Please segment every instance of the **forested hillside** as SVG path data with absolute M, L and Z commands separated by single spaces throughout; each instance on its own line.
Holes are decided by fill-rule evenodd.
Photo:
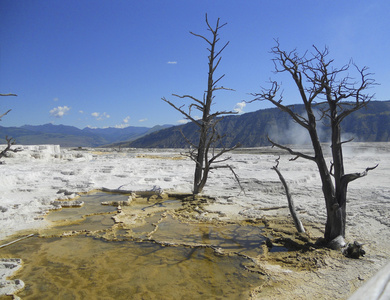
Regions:
M 225 146 L 229 147 L 239 143 L 244 147 L 256 147 L 268 145 L 267 135 L 280 143 L 299 144 L 307 143 L 309 139 L 306 132 L 291 120 L 290 116 L 276 108 L 255 111 L 237 116 L 227 116 L 220 123 L 219 129 L 221 134 L 226 135 L 225 142 Z M 354 141 L 363 141 L 380 142 L 389 141 L 390 131 L 390 101 L 372 101 L 364 108 L 352 114 L 345 119 L 342 125 L 345 140 L 354 137 Z M 173 127 L 153 133 L 128 143 L 122 143 L 122 147 L 157 148 L 174 148 L 189 147 L 182 135 L 182 133 L 190 140 L 195 141 L 197 136 L 197 127 L 191 123 Z M 320 121 L 317 126 L 321 129 L 321 137 L 324 143 L 329 135 L 327 134 L 329 129 L 326 123 Z M 295 104 L 294 109 L 298 111 L 302 111 L 304 106 Z

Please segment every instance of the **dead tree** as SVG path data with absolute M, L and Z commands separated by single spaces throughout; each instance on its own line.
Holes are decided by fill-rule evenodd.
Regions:
M 350 182 L 366 175 L 368 171 L 375 169 L 377 166 L 371 167 L 360 173 L 345 174 L 342 147 L 343 143 L 352 141 L 341 141 L 341 123 L 350 114 L 366 106 L 373 96 L 366 93 L 367 89 L 375 84 L 367 67 L 359 68 L 351 62 L 339 68 L 332 67 L 333 60 L 327 58 L 329 52 L 327 48 L 322 51 L 313 46 L 314 52 L 308 57 L 306 52 L 302 57 L 294 50 L 290 52 L 282 51 L 278 43 L 271 51 L 275 56 L 274 61 L 276 73 L 286 73 L 290 75 L 298 90 L 304 105 L 304 113 L 300 114 L 291 106 L 282 105 L 282 95 L 279 91 L 281 86 L 274 80 L 270 89 L 262 89 L 260 94 L 253 94 L 256 98 L 252 100 L 268 100 L 283 111 L 289 114 L 294 121 L 307 130 L 310 136 L 314 154 L 310 155 L 297 151 L 271 140 L 272 145 L 285 150 L 296 157 L 291 160 L 299 158 L 307 159 L 316 163 L 321 178 L 323 195 L 324 195 L 327 213 L 327 219 L 325 229 L 325 242 L 329 243 L 337 237 L 339 241 L 338 246 L 343 246 L 345 235 L 347 187 Z M 317 122 L 326 122 L 331 129 L 330 133 L 332 161 L 328 167 L 324 153 L 317 129 Z M 352 71 L 353 66 L 359 78 L 355 80 L 345 73 Z
M 208 29 L 211 33 L 211 40 L 204 36 L 190 32 L 191 34 L 204 40 L 208 45 L 208 72 L 207 89 L 203 95 L 203 100 L 190 95 L 179 95 L 173 94 L 173 96 L 191 101 L 189 105 L 178 106 L 165 98 L 161 99 L 166 102 L 181 113 L 187 119 L 194 123 L 198 127 L 199 135 L 199 139 L 197 143 L 192 142 L 182 134 L 191 147 L 188 155 L 195 163 L 195 168 L 193 190 L 193 194 L 201 193 L 207 181 L 210 170 L 224 167 L 232 170 L 230 166 L 224 165 L 212 165 L 226 161 L 230 158 L 222 158 L 222 155 L 238 147 L 239 145 L 231 147 L 223 147 L 222 141 L 225 136 L 218 134 L 218 124 L 222 119 L 224 115 L 233 114 L 237 112 L 229 111 L 219 111 L 212 113 L 211 108 L 214 98 L 214 92 L 221 90 L 232 90 L 216 84 L 226 75 L 219 76 L 215 81 L 214 76 L 215 72 L 221 60 L 221 52 L 225 49 L 229 42 L 219 49 L 215 49 L 219 40 L 218 33 L 220 29 L 226 25 L 226 23 L 220 25 L 220 19 L 218 18 L 215 28 L 210 26 L 206 13 L 206 22 Z M 199 111 L 202 115 L 202 119 L 196 119 L 192 114 L 193 110 Z
M 290 193 L 287 183 L 284 178 L 279 169 L 278 170 L 280 155 L 279 157 L 276 161 L 276 165 L 271 168 L 277 173 L 277 174 L 285 190 L 286 195 L 288 203 L 290 213 L 292 217 L 294 224 L 296 228 L 299 233 L 303 233 L 306 231 L 305 230 L 301 221 L 296 211 L 293 199 Z
M 7 142 L 7 147 L 4 149 L 0 151 L 0 160 L 3 156 L 4 158 L 7 154 L 7 152 L 18 152 L 22 150 L 20 148 L 12 149 L 11 148 L 15 143 L 15 139 L 11 138 L 7 138 L 9 137 L 7 135 L 5 138 Z M 8 114 L 11 110 L 9 110 L 7 111 L 1 115 L 0 116 L 0 122 L 2 117 Z M 0 94 L 0 96 L 18 96 L 15 94 Z M 1 160 L 0 163 L 1 164 L 2 164 Z

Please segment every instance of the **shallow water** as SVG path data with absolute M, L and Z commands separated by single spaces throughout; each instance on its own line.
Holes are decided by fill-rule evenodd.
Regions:
M 261 249 L 260 247 L 264 239 L 261 233 L 261 227 L 238 224 L 229 224 L 219 225 L 211 223 L 197 223 L 189 222 L 184 223 L 176 219 L 168 217 L 160 223 L 157 231 L 153 234 L 153 238 L 158 241 L 171 241 L 175 243 L 181 243 L 189 245 L 194 245 L 198 244 L 203 245 L 212 245 L 230 253 L 238 253 L 254 257 L 261 253 Z
M 40 232 L 40 236 L 46 236 L 59 235 L 64 232 L 83 230 L 88 231 L 105 230 L 111 228 L 115 222 L 112 219 L 113 214 L 117 212 L 117 208 L 109 205 L 101 205 L 101 202 L 107 201 L 108 198 L 111 201 L 122 201 L 127 199 L 126 195 L 111 194 L 105 193 L 94 193 L 79 197 L 85 204 L 81 207 L 64 208 L 60 210 L 51 212 L 46 216 L 46 220 L 51 224 L 50 228 Z
M 217 256 L 210 248 L 164 247 L 153 243 L 121 242 L 107 242 L 89 237 L 75 236 L 76 237 L 42 239 L 34 237 L 25 242 L 8 247 L 7 252 L 23 259 L 24 266 L 17 276 L 25 282 L 26 286 L 25 290 L 17 295 L 24 299 L 219 299 L 243 299 L 248 297 L 248 290 L 259 284 L 259 275 L 244 270 L 243 265 L 249 261 L 241 257 Z
M 24 281 L 26 285 L 25 290 L 17 294 L 23 299 L 247 299 L 251 289 L 262 284 L 261 275 L 255 272 L 249 272 L 243 267 L 253 265 L 251 260 L 236 253 L 254 256 L 259 252 L 259 246 L 262 239 L 259 235 L 261 228 L 254 226 L 240 226 L 236 224 L 229 224 L 221 226 L 211 224 L 183 223 L 169 216 L 164 218 L 158 225 L 158 229 L 153 225 L 161 216 L 161 210 L 153 214 L 146 215 L 146 223 L 130 232 L 140 233 L 154 230 L 151 241 L 107 241 L 93 236 L 81 235 L 65 237 L 53 237 L 45 238 L 33 237 L 1 249 L 0 257 L 17 257 L 23 259 L 24 265 L 15 277 Z M 62 225 L 42 233 L 47 236 L 69 230 L 83 230 L 97 226 L 102 230 L 110 230 L 113 224 L 106 219 L 109 215 L 92 215 L 70 225 Z M 114 229 L 115 235 L 121 235 L 126 240 L 129 231 L 124 229 Z M 221 248 L 230 255 L 219 255 L 209 246 Z M 96 201 L 110 201 L 110 194 L 106 194 L 103 200 L 100 193 Z M 60 212 L 53 212 L 52 220 L 61 221 Z M 171 204 L 177 206 L 177 200 L 166 203 L 161 203 L 160 207 L 167 207 Z M 63 210 L 67 218 L 69 213 L 80 208 L 71 208 Z M 163 246 L 164 242 L 177 244 L 175 246 Z M 84 211 L 90 211 L 90 207 L 84 207 Z M 188 246 L 198 244 L 204 246 Z

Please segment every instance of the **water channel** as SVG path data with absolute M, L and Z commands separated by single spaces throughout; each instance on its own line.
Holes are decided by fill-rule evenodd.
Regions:
M 13 277 L 23 280 L 26 288 L 17 295 L 23 299 L 248 299 L 251 290 L 262 283 L 261 273 L 248 271 L 253 264 L 251 257 L 255 257 L 261 252 L 262 235 L 260 226 L 245 224 L 197 221 L 188 217 L 182 218 L 183 201 L 174 199 L 152 199 L 137 198 L 129 205 L 118 208 L 110 205 L 100 205 L 104 201 L 113 203 L 126 202 L 128 195 L 100 193 L 81 196 L 84 206 L 76 208 L 65 208 L 50 213 L 46 218 L 51 222 L 51 226 L 33 237 L 0 249 L 0 257 L 23 259 L 23 268 Z

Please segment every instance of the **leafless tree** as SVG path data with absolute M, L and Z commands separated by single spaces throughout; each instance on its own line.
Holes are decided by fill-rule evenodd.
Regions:
M 234 171 L 229 165 L 215 165 L 226 161 L 230 158 L 223 158 L 222 155 L 238 147 L 239 145 L 227 148 L 223 146 L 223 141 L 224 136 L 218 133 L 218 124 L 222 119 L 224 115 L 233 114 L 237 112 L 229 111 L 219 111 L 212 113 L 211 108 L 214 98 L 214 92 L 221 90 L 232 90 L 216 84 L 226 75 L 219 76 L 215 81 L 214 76 L 215 72 L 221 60 L 221 52 L 225 49 L 229 42 L 219 49 L 215 49 L 219 39 L 218 34 L 219 30 L 227 24 L 225 23 L 221 25 L 219 17 L 214 29 L 210 24 L 206 15 L 207 30 L 211 32 L 211 39 L 205 37 L 205 36 L 191 32 L 191 34 L 204 40 L 208 45 L 208 74 L 207 89 L 203 95 L 203 100 L 190 95 L 181 95 L 173 94 L 173 96 L 191 101 L 189 105 L 178 106 L 165 98 L 161 99 L 166 102 L 181 113 L 187 119 L 194 123 L 198 127 L 199 133 L 199 140 L 196 144 L 182 134 L 191 147 L 188 155 L 195 163 L 195 169 L 193 189 L 194 194 L 201 193 L 207 181 L 210 170 L 220 168 L 229 168 Z M 201 111 L 202 119 L 196 119 L 192 114 L 193 110 Z M 237 180 L 237 175 L 233 172 L 236 178 Z
M 14 149 L 10 148 L 15 144 L 15 140 L 13 138 L 9 138 L 7 135 L 5 138 L 7 142 L 7 147 L 4 149 L 0 151 L 0 158 L 5 157 L 8 151 L 9 152 L 18 152 L 22 150 L 19 148 Z M 8 114 L 11 110 L 9 110 L 7 111 L 1 115 L 0 116 L 0 122 L 2 117 Z M 18 96 L 15 94 L 0 94 L 0 96 Z M 0 164 L 2 163 L 0 160 Z
M 325 242 L 329 243 L 333 240 L 339 241 L 335 247 L 343 246 L 345 235 L 347 187 L 350 182 L 366 175 L 368 171 L 375 169 L 377 166 L 367 168 L 364 172 L 358 173 L 345 174 L 343 156 L 342 145 L 348 141 L 341 141 L 341 123 L 350 114 L 366 106 L 373 97 L 365 91 L 375 83 L 367 67 L 359 68 L 352 61 L 338 69 L 332 66 L 334 60 L 328 59 L 328 47 L 321 51 L 313 45 L 314 51 L 310 55 L 306 53 L 300 57 L 295 50 L 288 52 L 281 50 L 278 41 L 276 46 L 272 48 L 272 52 L 275 56 L 274 61 L 276 73 L 287 73 L 293 80 L 298 90 L 305 109 L 305 114 L 298 114 L 293 106 L 282 105 L 282 95 L 279 91 L 281 86 L 274 80 L 270 89 L 263 88 L 261 93 L 253 94 L 256 98 L 252 100 L 268 100 L 283 111 L 289 114 L 294 121 L 307 130 L 310 136 L 314 154 L 310 155 L 294 150 L 269 139 L 272 145 L 285 150 L 295 156 L 292 160 L 299 158 L 307 159 L 316 163 L 321 178 L 323 195 L 325 199 L 327 214 L 327 219 L 325 229 Z M 324 156 L 323 146 L 320 141 L 317 125 L 318 122 L 327 122 L 331 129 L 330 133 L 332 162 L 328 166 Z M 352 71 L 353 68 L 360 78 L 356 79 L 349 76 L 348 72 Z

